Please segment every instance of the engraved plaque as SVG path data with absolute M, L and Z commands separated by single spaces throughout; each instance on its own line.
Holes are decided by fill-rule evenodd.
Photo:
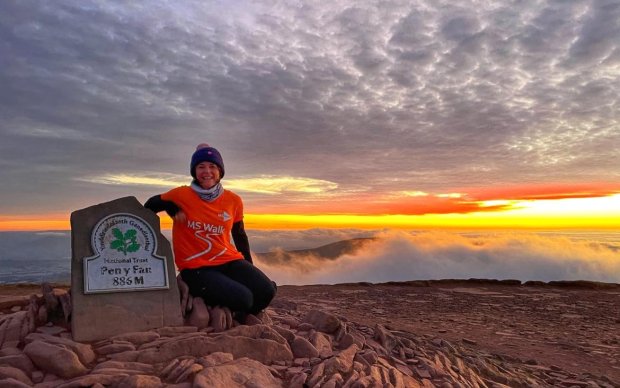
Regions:
M 141 290 L 164 289 L 169 287 L 167 280 L 168 276 L 165 257 L 156 256 L 157 242 L 155 234 L 150 225 L 140 217 L 126 213 L 119 213 L 106 216 L 94 227 L 91 237 L 92 248 L 95 255 L 84 259 L 84 293 L 135 291 Z

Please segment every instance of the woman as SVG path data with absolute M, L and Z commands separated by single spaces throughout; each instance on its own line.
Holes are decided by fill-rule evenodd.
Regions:
M 196 297 L 202 297 L 207 305 L 227 307 L 234 312 L 236 320 L 243 322 L 247 314 L 256 314 L 268 306 L 276 292 L 276 286 L 266 275 L 253 265 L 248 239 L 243 222 L 243 204 L 241 198 L 232 192 L 223 188 L 220 182 L 225 172 L 223 160 L 218 150 L 205 143 L 201 143 L 191 157 L 190 170 L 193 180 L 190 186 L 182 186 L 151 198 L 145 203 L 145 207 L 157 213 L 164 210 L 173 218 L 173 248 L 176 265 L 184 282 L 189 286 L 190 293 Z M 234 247 L 231 243 L 231 233 L 234 241 Z

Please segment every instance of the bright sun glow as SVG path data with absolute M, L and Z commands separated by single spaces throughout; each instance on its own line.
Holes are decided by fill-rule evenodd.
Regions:
M 462 230 L 481 229 L 597 229 L 620 230 L 620 193 L 611 196 L 592 198 L 577 198 L 545 200 L 514 201 L 494 200 L 480 202 L 482 208 L 500 205 L 505 207 L 498 210 L 462 213 L 412 215 L 385 214 L 381 215 L 347 214 L 308 214 L 296 213 L 292 207 L 288 212 L 263 214 L 252 212 L 251 206 L 247 207 L 248 213 L 244 216 L 247 229 L 296 229 L 319 228 L 352 228 L 375 229 L 393 228 L 398 229 L 458 229 Z M 0 230 L 69 230 L 69 215 L 56 214 L 47 217 L 25 216 L 0 216 Z M 164 213 L 160 213 L 163 228 L 171 228 L 171 221 Z M 293 189 L 281 183 L 272 191 Z M 307 190 L 309 186 L 300 185 L 293 188 L 297 190 Z
M 575 215 L 582 216 L 605 216 L 611 213 L 617 216 L 620 211 L 620 194 L 616 194 L 608 197 L 592 198 L 573 198 L 554 200 L 522 201 L 517 206 L 523 208 L 518 211 L 522 214 L 544 214 L 560 216 L 571 216 Z M 620 219 L 618 221 L 620 227 Z
M 479 202 L 479 205 L 484 208 L 485 207 L 494 207 L 498 206 L 509 207 L 517 207 L 519 202 L 520 201 L 499 200 L 489 200 L 487 201 L 483 201 Z

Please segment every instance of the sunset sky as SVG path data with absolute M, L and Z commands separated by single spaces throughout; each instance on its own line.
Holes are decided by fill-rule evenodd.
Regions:
M 616 1 L 311 1 L 194 1 L 102 2 L 9 0 L 0 2 L 0 231 L 68 229 L 70 212 L 127 195 L 141 200 L 189 182 L 189 159 L 197 144 L 207 142 L 221 151 L 226 167 L 224 185 L 244 198 L 247 228 L 476 229 L 620 229 L 620 4 Z

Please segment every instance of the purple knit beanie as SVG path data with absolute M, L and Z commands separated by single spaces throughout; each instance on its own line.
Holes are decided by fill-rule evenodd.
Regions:
M 220 178 L 223 178 L 225 172 L 223 160 L 218 150 L 212 147 L 206 143 L 202 143 L 197 146 L 195 151 L 192 156 L 190 166 L 190 173 L 193 178 L 196 179 L 195 170 L 197 165 L 203 162 L 210 162 L 218 166 L 220 171 Z

